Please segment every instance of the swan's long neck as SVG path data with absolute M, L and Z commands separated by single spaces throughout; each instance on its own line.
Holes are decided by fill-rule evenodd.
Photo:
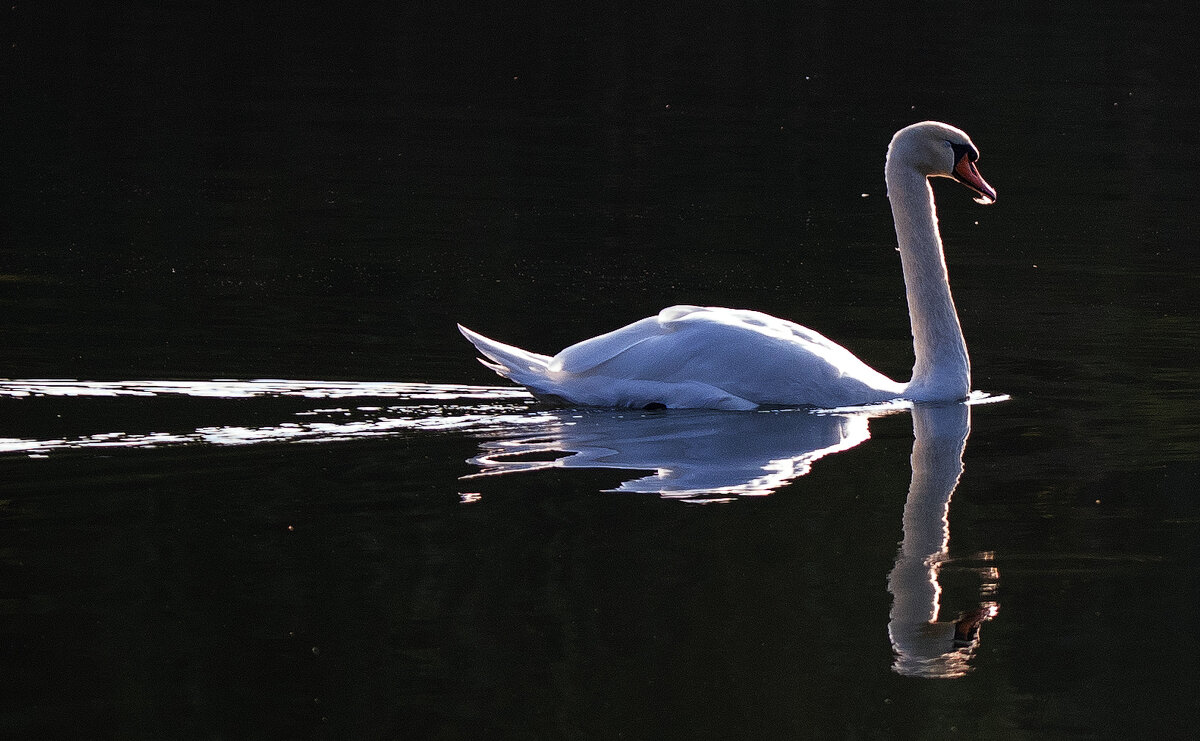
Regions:
M 897 234 L 914 342 L 915 365 L 905 396 L 915 400 L 949 400 L 966 398 L 970 390 L 970 367 L 965 342 L 950 290 L 942 245 L 938 228 L 932 189 L 927 178 L 910 166 L 893 162 L 890 157 L 885 174 Z

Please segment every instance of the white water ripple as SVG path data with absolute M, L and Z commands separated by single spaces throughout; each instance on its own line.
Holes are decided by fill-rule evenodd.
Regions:
M 193 381 L 175 380 L 105 381 L 86 381 L 67 379 L 34 379 L 30 380 L 0 380 L 0 397 L 99 397 L 175 395 L 210 398 L 246 398 L 266 396 L 337 399 L 360 397 L 394 397 L 408 400 L 509 399 L 529 400 L 531 396 L 522 388 L 400 382 L 310 381 L 272 379 L 239 380 L 223 379 Z
M 194 397 L 200 399 L 293 398 L 326 400 L 371 399 L 371 403 L 359 405 L 319 405 L 283 412 L 284 418 L 274 424 L 246 425 L 235 422 L 147 432 L 105 430 L 84 434 L 30 437 L 0 437 L 0 453 L 40 456 L 67 450 L 162 447 L 172 445 L 203 444 L 224 446 L 287 442 L 320 442 L 399 435 L 412 430 L 486 430 L 496 427 L 539 425 L 544 415 L 532 409 L 533 398 L 521 388 L 418 383 L 280 380 L 276 379 L 183 381 L 161 380 L 125 381 L 85 381 L 62 379 L 0 380 L 0 402 L 7 404 L 35 404 L 52 400 L 61 405 L 73 399 L 126 398 L 121 417 L 142 410 L 157 397 Z

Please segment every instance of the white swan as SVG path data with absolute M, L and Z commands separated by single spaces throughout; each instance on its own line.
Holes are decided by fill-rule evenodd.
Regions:
M 765 406 L 814 406 L 824 408 L 873 403 L 900 398 L 916 401 L 964 400 L 970 392 L 970 363 L 950 290 L 929 177 L 949 177 L 976 191 L 978 203 L 992 203 L 997 195 L 977 171 L 978 150 L 964 132 L 947 124 L 929 121 L 911 125 L 896 132 L 889 146 L 884 174 L 897 234 L 914 341 L 915 363 L 909 383 L 894 382 L 817 332 L 794 323 L 757 312 L 714 307 L 676 306 L 617 330 L 568 347 L 552 358 L 496 342 L 459 325 L 459 329 L 489 361 L 480 361 L 501 375 L 527 387 L 537 398 L 574 406 L 698 408 L 745 410 Z

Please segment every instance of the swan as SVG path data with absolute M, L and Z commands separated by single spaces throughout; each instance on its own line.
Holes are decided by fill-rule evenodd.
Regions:
M 994 203 L 997 194 L 976 169 L 979 151 L 965 132 L 942 122 L 925 121 L 898 130 L 889 144 L 884 171 L 905 281 L 915 358 L 911 379 L 906 384 L 893 381 L 819 333 L 795 323 L 755 311 L 686 305 L 674 306 L 622 328 L 572 345 L 551 358 L 498 342 L 458 325 L 460 331 L 486 359 L 479 361 L 502 376 L 525 386 L 538 399 L 568 406 L 748 410 L 766 406 L 846 407 L 901 399 L 913 401 L 958 401 L 970 394 L 970 362 L 950 289 L 930 178 L 949 177 L 975 191 L 977 203 Z

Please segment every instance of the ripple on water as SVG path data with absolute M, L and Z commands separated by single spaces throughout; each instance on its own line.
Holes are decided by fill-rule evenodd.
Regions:
M 188 397 L 207 400 L 260 398 L 264 399 L 323 400 L 370 399 L 372 403 L 289 407 L 280 421 L 270 424 L 245 424 L 235 420 L 185 429 L 145 431 L 104 430 L 74 435 L 0 438 L 0 453 L 45 454 L 56 451 L 104 448 L 149 448 L 185 444 L 244 445 L 273 442 L 316 442 L 395 435 L 411 430 L 462 430 L 538 423 L 538 413 L 530 414 L 534 399 L 522 388 L 416 383 L 334 381 L 299 381 L 278 379 L 181 381 L 167 380 L 123 381 L 84 381 L 65 379 L 0 380 L 0 400 L 23 404 L 53 401 L 57 403 L 119 398 L 129 405 L 143 405 L 150 399 L 165 397 Z M 133 413 L 133 407 L 126 406 L 123 411 Z

